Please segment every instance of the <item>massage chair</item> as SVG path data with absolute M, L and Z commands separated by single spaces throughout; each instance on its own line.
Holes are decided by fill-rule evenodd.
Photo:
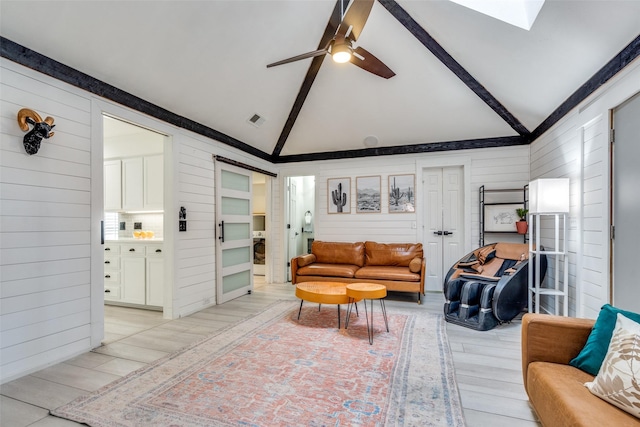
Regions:
M 489 330 L 502 323 L 509 322 L 528 306 L 528 282 L 529 248 L 527 244 L 499 242 L 483 246 L 466 255 L 452 266 L 444 280 L 443 288 L 445 299 L 444 309 L 445 321 L 482 331 Z M 546 255 L 541 255 L 540 266 L 541 282 L 545 275 L 547 267 Z

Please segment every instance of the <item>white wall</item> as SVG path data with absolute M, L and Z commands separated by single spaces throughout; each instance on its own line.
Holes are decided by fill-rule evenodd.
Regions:
M 316 201 L 314 216 L 314 233 L 317 240 L 349 242 L 371 240 L 381 242 L 423 242 L 422 223 L 425 210 L 421 199 L 423 194 L 421 179 L 422 169 L 426 167 L 441 167 L 447 165 L 462 165 L 466 167 L 465 177 L 467 237 L 465 235 L 465 248 L 470 251 L 478 245 L 478 187 L 484 185 L 488 188 L 520 188 L 529 182 L 529 146 L 524 146 L 459 151 L 454 153 L 432 153 L 317 162 L 283 165 L 280 172 L 278 186 L 279 192 L 274 195 L 273 206 L 283 210 L 286 202 L 280 198 L 284 187 L 285 177 L 290 176 L 315 175 Z M 390 175 L 412 174 L 416 174 L 416 213 L 388 213 L 388 179 Z M 381 175 L 382 208 L 380 214 L 356 213 L 355 195 L 356 177 Z M 350 198 L 351 214 L 327 214 L 328 202 L 327 179 L 343 177 L 351 178 Z M 280 248 L 274 260 L 274 281 L 284 281 L 287 261 L 284 249 L 285 221 L 274 221 L 275 231 L 272 235 L 273 244 Z M 412 229 L 414 221 L 417 227 Z M 522 238 L 512 237 L 517 240 Z
M 0 117 L 2 130 L 0 146 L 0 334 L 0 379 L 15 377 L 32 369 L 65 359 L 90 348 L 91 248 L 91 103 L 88 95 L 57 81 L 45 81 L 32 72 L 3 59 L 0 61 L 1 77 Z M 25 153 L 22 143 L 24 133 L 19 129 L 16 119 L 17 111 L 24 107 L 35 109 L 43 118 L 48 115 L 55 118 L 55 136 L 43 141 L 39 152 L 31 157 Z
M 571 205 L 568 248 L 570 253 L 569 284 L 570 297 L 569 304 L 569 313 L 573 316 L 596 318 L 602 304 L 610 303 L 609 199 L 611 195 L 609 153 L 609 111 L 640 91 L 640 59 L 636 59 L 621 72 L 589 97 L 531 145 L 531 179 L 569 177 L 571 182 Z M 551 246 L 552 231 L 547 227 L 541 234 L 546 244 Z M 553 310 L 553 300 L 543 301 L 543 307 Z M 550 278 L 556 273 L 551 271 Z
M 277 171 L 276 167 L 225 145 L 156 120 L 102 99 L 7 60 L 0 58 L 0 119 L 2 136 L 0 144 L 0 382 L 5 382 L 87 351 L 99 344 L 103 329 L 103 252 L 100 243 L 100 221 L 102 213 L 102 112 L 108 113 L 169 135 L 169 149 L 165 151 L 165 223 L 177 225 L 179 207 L 185 206 L 188 213 L 188 232 L 180 233 L 170 226 L 164 242 L 174 242 L 169 248 L 165 243 L 165 263 L 169 264 L 170 301 L 165 304 L 165 313 L 174 318 L 187 315 L 215 302 L 215 203 L 213 154 L 220 155 L 270 171 Z M 43 143 L 39 152 L 32 156 L 26 154 L 22 145 L 23 132 L 18 127 L 16 117 L 18 110 L 24 107 L 34 109 L 43 117 L 49 115 L 55 118 L 55 136 Z

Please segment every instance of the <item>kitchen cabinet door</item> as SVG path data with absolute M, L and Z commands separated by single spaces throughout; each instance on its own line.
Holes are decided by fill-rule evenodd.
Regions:
M 138 157 L 134 158 L 122 159 L 122 178 L 123 182 L 122 189 L 122 210 L 143 210 L 143 195 L 144 191 L 143 180 L 143 157 Z
M 122 256 L 121 259 L 121 301 L 124 302 L 138 304 L 146 304 L 146 284 L 145 257 L 133 256 L 128 257 Z
M 122 190 L 121 161 L 119 160 L 104 161 L 104 211 L 118 211 L 122 209 Z
M 146 287 L 147 285 L 146 302 L 147 305 L 158 306 L 163 307 L 164 303 L 164 262 L 162 257 L 147 257 L 147 266 Z
M 163 201 L 164 185 L 163 173 L 164 169 L 163 160 L 163 155 L 157 155 L 153 156 L 144 156 L 144 210 L 163 210 L 164 206 Z

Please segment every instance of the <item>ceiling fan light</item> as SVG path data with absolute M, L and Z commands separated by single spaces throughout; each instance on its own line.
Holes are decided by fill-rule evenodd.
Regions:
M 334 62 L 339 63 L 344 63 L 350 61 L 352 55 L 351 50 L 349 46 L 345 44 L 338 44 L 334 45 L 331 52 Z

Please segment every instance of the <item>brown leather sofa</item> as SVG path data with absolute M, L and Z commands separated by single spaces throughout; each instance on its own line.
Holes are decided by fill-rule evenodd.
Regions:
M 424 294 L 424 282 L 426 262 L 423 253 L 422 243 L 396 243 L 386 244 L 367 241 L 354 243 L 314 241 L 311 248 L 311 253 L 293 258 L 291 262 L 292 284 L 314 281 L 325 281 L 351 283 L 360 282 L 376 283 L 385 285 L 388 291 L 406 292 L 417 293 L 419 305 Z
M 583 384 L 593 380 L 594 376 L 569 365 L 569 361 L 578 355 L 584 346 L 594 324 L 594 320 L 528 313 L 522 317 L 522 365 L 524 384 L 529 400 L 544 427 L 568 426 L 586 426 L 599 427 L 603 426 L 632 427 L 640 427 L 640 420 L 592 394 Z

